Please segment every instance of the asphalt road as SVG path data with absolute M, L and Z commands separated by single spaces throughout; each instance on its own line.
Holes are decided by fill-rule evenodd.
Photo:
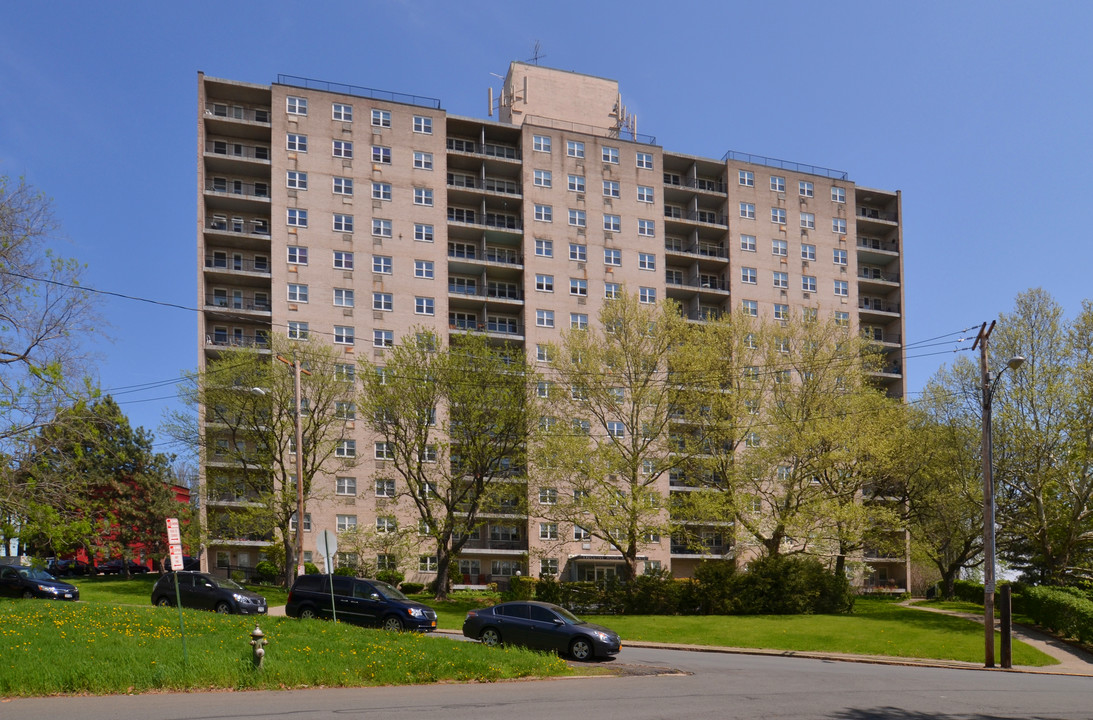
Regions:
M 0 718 L 7 720 L 74 718 L 81 720 L 307 720 L 318 719 L 415 720 L 426 717 L 447 720 L 558 720 L 568 718 L 611 720 L 738 718 L 790 719 L 983 720 L 998 718 L 1093 719 L 1093 680 L 1088 678 L 963 669 L 890 666 L 796 658 L 689 652 L 646 648 L 627 648 L 610 664 L 624 666 L 632 673 L 625 676 L 481 684 L 262 692 L 229 692 L 127 696 L 18 699 L 0 702 Z

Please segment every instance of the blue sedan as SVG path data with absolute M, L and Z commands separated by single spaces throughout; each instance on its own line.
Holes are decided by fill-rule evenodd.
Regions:
M 605 627 L 583 621 L 564 608 L 550 603 L 531 601 L 515 601 L 500 604 L 492 607 L 468 612 L 463 625 L 463 635 L 492 646 L 507 644 L 523 646 L 532 649 L 567 653 L 577 660 L 584 661 L 599 657 L 611 657 L 621 650 L 621 641 L 617 633 Z

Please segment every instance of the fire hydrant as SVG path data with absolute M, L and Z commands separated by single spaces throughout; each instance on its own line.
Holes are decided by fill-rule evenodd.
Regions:
M 263 633 L 257 624 L 254 630 L 251 634 L 251 639 L 250 643 L 253 649 L 253 654 L 252 661 L 255 667 L 259 669 L 262 668 L 265 652 L 264 648 L 268 643 Z

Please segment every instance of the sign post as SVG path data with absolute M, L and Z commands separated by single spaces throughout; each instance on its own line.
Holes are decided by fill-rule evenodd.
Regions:
M 173 572 L 176 600 L 179 616 L 179 621 L 183 647 L 184 667 L 188 665 L 188 656 L 178 577 L 177 571 L 182 569 L 183 565 L 179 520 L 175 518 L 166 518 L 168 544 L 170 549 L 170 568 Z
M 334 622 L 336 622 L 336 611 L 333 584 L 333 562 L 334 556 L 337 551 L 337 537 L 335 533 L 327 529 L 322 532 L 317 540 L 317 550 L 324 558 L 324 566 L 329 579 L 331 598 L 331 608 Z

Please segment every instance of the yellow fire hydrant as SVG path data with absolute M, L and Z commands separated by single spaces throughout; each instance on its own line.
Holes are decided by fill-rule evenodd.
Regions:
M 255 629 L 251 634 L 252 655 L 253 653 L 252 662 L 257 669 L 262 669 L 265 652 L 264 648 L 268 643 L 263 633 L 256 623 Z

